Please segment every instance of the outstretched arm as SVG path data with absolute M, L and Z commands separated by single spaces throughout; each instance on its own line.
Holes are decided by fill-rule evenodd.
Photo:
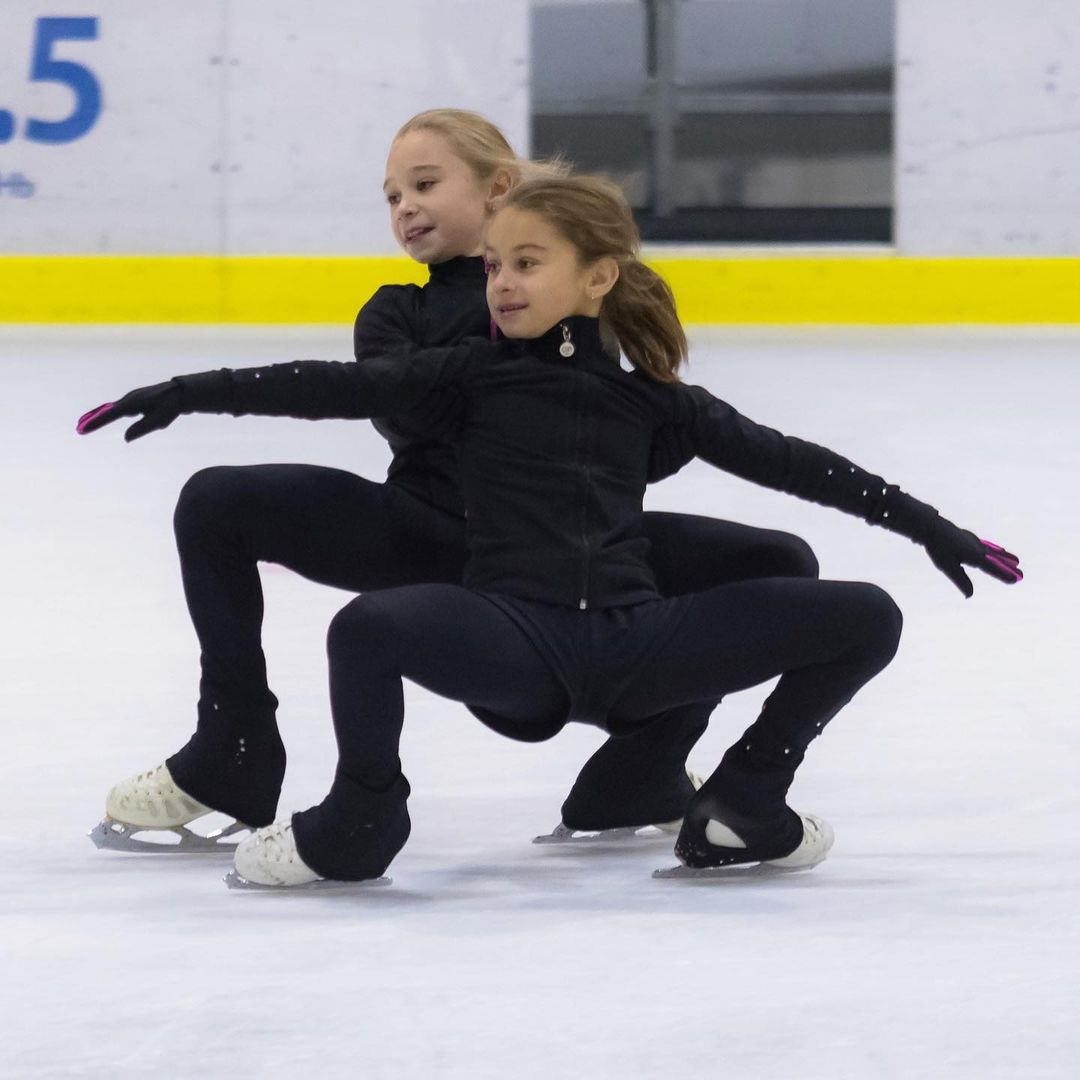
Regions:
M 828 449 L 756 424 L 701 388 L 685 386 L 678 389 L 677 404 L 681 425 L 697 455 L 715 466 L 756 483 L 846 512 L 900 534 L 924 547 L 935 566 L 968 598 L 975 591 L 963 566 L 972 566 L 1009 585 L 1023 580 L 1018 558 L 997 544 L 983 540 L 942 517 L 935 508 L 916 499 Z
M 472 350 L 467 346 L 407 351 L 374 359 L 362 364 L 321 361 L 297 361 L 257 368 L 225 369 L 175 377 L 157 385 L 136 389 L 114 402 L 107 403 L 79 417 L 77 432 L 85 435 L 121 418 L 142 417 L 124 432 L 128 442 L 169 425 L 181 414 L 205 412 L 244 415 L 286 416 L 302 419 L 357 419 L 385 415 L 414 406 L 435 390 L 460 382 L 466 376 Z

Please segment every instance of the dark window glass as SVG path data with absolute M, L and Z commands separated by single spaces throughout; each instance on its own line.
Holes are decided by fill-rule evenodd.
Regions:
M 885 242 L 892 240 L 893 0 L 541 0 L 532 7 L 532 152 L 541 157 L 561 152 L 580 169 L 606 171 L 622 184 L 636 210 L 645 239 L 690 241 Z

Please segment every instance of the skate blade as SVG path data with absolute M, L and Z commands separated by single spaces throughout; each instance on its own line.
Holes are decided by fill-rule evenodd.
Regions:
M 544 845 L 573 844 L 622 844 L 663 839 L 672 842 L 671 830 L 661 826 L 622 827 L 596 831 L 574 830 L 560 823 L 550 834 L 545 834 L 534 837 L 532 843 Z
M 281 894 L 319 891 L 342 892 L 356 892 L 378 887 L 384 887 L 392 884 L 392 878 L 386 876 L 358 881 L 343 881 L 320 879 L 297 885 L 270 885 L 250 881 L 241 876 L 237 871 L 233 870 L 226 874 L 223 880 L 230 890 L 273 892 Z
M 735 881 L 757 878 L 770 878 L 809 870 L 820 864 L 821 860 L 799 866 L 781 866 L 769 863 L 730 864 L 725 866 L 698 868 L 681 865 L 668 868 L 654 870 L 652 874 L 653 879 L 674 880 L 694 880 L 698 881 L 721 880 Z
M 239 838 L 235 841 L 228 839 L 238 833 L 251 831 L 248 826 L 235 821 L 228 825 L 204 835 L 194 832 L 183 826 L 161 829 L 126 824 L 106 817 L 87 834 L 97 848 L 115 851 L 167 855 L 210 854 L 234 854 Z M 139 834 L 156 835 L 158 839 L 140 839 Z M 171 840 L 174 835 L 179 840 Z

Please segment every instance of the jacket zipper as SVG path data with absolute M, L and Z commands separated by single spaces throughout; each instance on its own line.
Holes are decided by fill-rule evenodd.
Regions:
M 587 374 L 579 368 L 578 373 L 580 389 L 577 414 L 576 449 L 582 477 L 579 522 L 582 552 L 580 590 L 578 609 L 583 611 L 588 609 L 589 573 L 590 554 L 588 531 L 588 497 L 591 481 L 591 466 L 585 454 L 588 395 L 589 386 Z M 565 346 L 572 346 L 569 329 L 561 323 Z

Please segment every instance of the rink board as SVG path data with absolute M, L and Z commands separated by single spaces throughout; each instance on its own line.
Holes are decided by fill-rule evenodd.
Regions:
M 655 251 L 647 259 L 673 286 L 683 322 L 702 325 L 767 324 L 1080 324 L 1080 258 L 921 258 L 900 256 L 889 251 L 776 254 L 752 250 L 718 253 L 713 249 L 689 254 Z M 425 281 L 425 268 L 404 258 L 371 256 L 91 256 L 20 255 L 0 257 L 0 323 L 145 323 L 342 324 L 351 322 L 358 309 L 382 283 Z

